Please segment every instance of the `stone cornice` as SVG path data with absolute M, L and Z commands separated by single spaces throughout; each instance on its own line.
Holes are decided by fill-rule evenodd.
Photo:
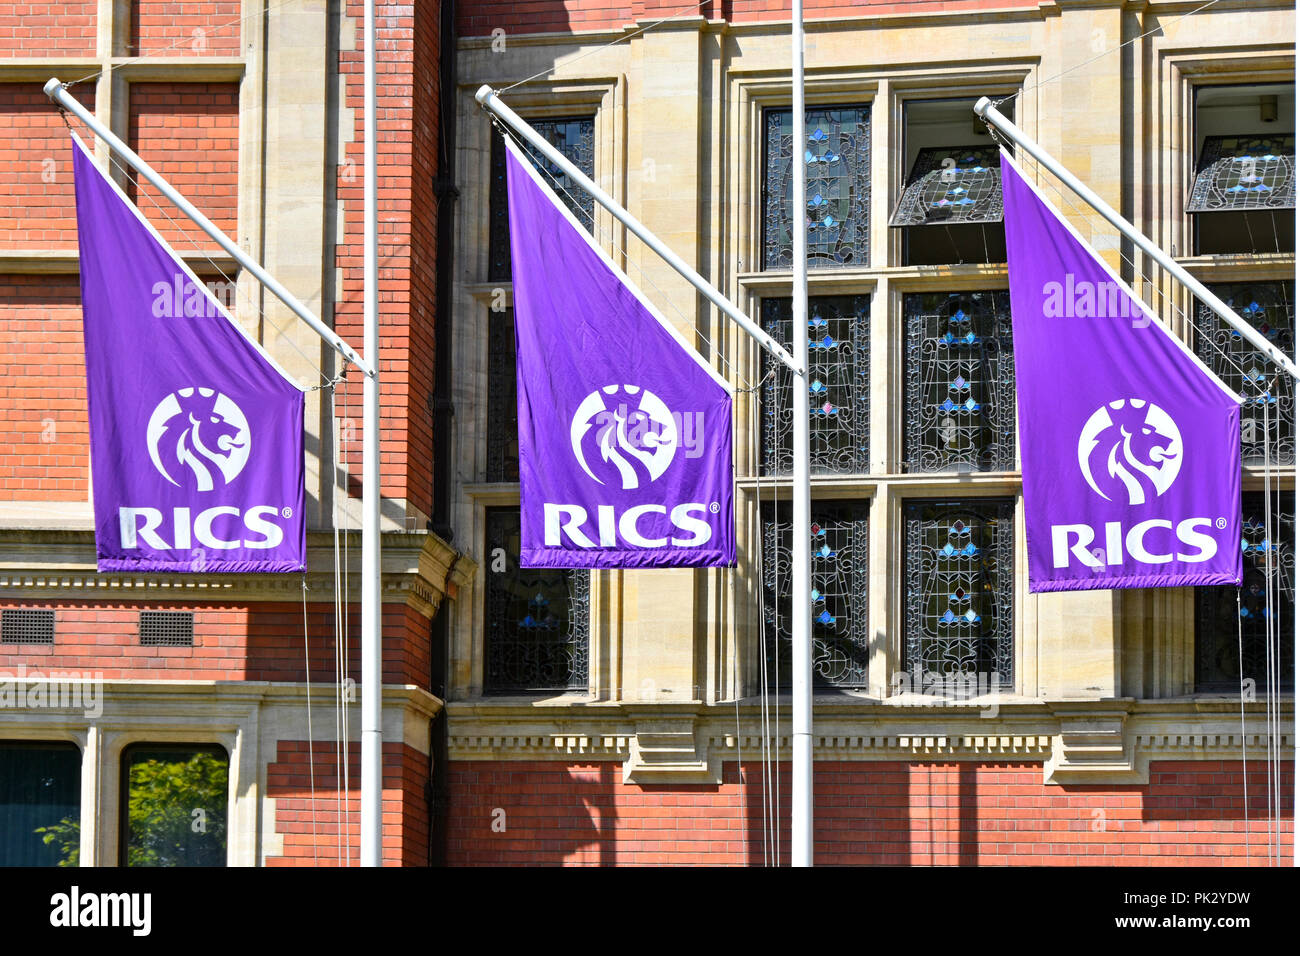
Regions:
M 31 600 L 66 600 L 279 601 L 301 598 L 304 577 L 301 573 L 272 574 L 174 574 L 118 572 L 99 574 L 95 569 L 93 531 L 86 529 L 51 529 L 0 527 L 0 598 Z M 431 618 L 444 597 L 469 583 L 476 568 L 475 563 L 429 532 L 386 532 L 382 535 L 383 601 L 406 603 Z M 308 533 L 306 583 L 311 601 L 334 601 L 334 541 L 332 532 Z M 346 531 L 348 550 L 360 554 L 360 533 Z
M 816 705 L 813 742 L 816 759 L 826 761 L 916 760 L 1024 761 L 1042 764 L 1046 783 L 1139 784 L 1148 781 L 1150 760 L 1232 758 L 1242 755 L 1241 702 L 1224 697 L 1192 697 L 1144 702 L 1132 699 L 1049 701 L 1014 699 L 945 705 L 924 701 L 822 700 Z M 606 702 L 560 697 L 537 701 L 480 699 L 447 704 L 450 756 L 453 760 L 605 760 L 622 762 L 625 781 L 644 783 L 718 783 L 723 763 L 760 759 L 763 746 L 761 707 L 752 701 L 712 705 L 695 702 L 660 704 Z M 1266 756 L 1268 743 L 1263 704 L 1246 707 L 1246 755 L 1254 760 Z M 788 732 L 770 741 L 781 760 L 791 755 Z M 1284 734 L 1283 750 L 1291 745 L 1292 735 Z
M 74 684 L 94 680 L 107 703 L 111 701 L 115 708 L 135 713 L 143 707 L 155 709 L 161 705 L 182 705 L 188 709 L 197 707 L 224 711 L 232 706 L 299 702 L 305 700 L 307 684 L 299 682 L 252 681 L 102 680 L 94 679 L 91 671 L 82 671 L 83 678 L 75 680 L 61 676 L 66 672 L 58 667 L 48 672 L 36 667 L 22 668 L 0 668 L 0 683 L 21 683 L 29 687 L 39 683 L 54 684 Z M 443 708 L 443 702 L 423 688 L 410 684 L 384 684 L 384 704 L 386 708 L 401 707 L 413 709 L 424 717 L 433 717 Z M 336 693 L 336 684 L 320 682 L 310 685 L 312 700 L 332 704 Z

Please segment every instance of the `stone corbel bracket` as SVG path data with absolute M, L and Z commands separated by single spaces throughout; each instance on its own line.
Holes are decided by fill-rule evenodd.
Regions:
M 629 714 L 635 722 L 635 734 L 629 738 L 629 754 L 623 765 L 623 779 L 625 783 L 647 784 L 652 783 L 719 784 L 722 779 L 721 756 L 708 751 L 707 742 L 698 741 L 696 735 L 696 717 L 692 715 L 673 715 L 657 714 L 652 711 Z
M 1134 744 L 1124 733 L 1129 710 L 1122 706 L 1107 710 L 1089 708 L 1072 709 L 1067 705 L 1053 705 L 1053 709 L 1059 722 L 1059 731 L 1053 740 L 1051 756 L 1044 763 L 1044 781 L 1049 784 L 1145 784 L 1149 781 L 1148 761 L 1137 757 Z

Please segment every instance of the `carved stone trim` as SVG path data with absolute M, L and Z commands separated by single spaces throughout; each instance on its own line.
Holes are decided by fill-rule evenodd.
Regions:
M 969 707 L 899 707 L 875 702 L 819 708 L 813 744 L 818 761 L 888 761 L 968 760 L 1042 763 L 1045 784 L 1135 785 L 1149 782 L 1149 761 L 1240 758 L 1242 750 L 1239 702 L 1191 697 L 1183 700 L 1137 701 L 1005 702 L 995 717 Z M 594 759 L 623 762 L 625 783 L 720 783 L 725 764 L 760 759 L 764 749 L 757 708 L 741 705 L 739 737 L 735 705 L 497 702 L 490 700 L 451 702 L 449 753 L 452 760 Z M 1247 758 L 1262 759 L 1268 744 L 1262 705 L 1252 705 L 1247 714 Z M 790 758 L 789 734 L 771 740 L 771 751 L 780 759 Z M 1289 733 L 1283 737 L 1284 760 L 1294 738 Z
M 95 600 L 107 597 L 130 600 L 211 601 L 277 601 L 301 599 L 304 574 L 171 574 L 119 572 L 99 574 L 95 569 L 93 532 L 85 530 L 0 528 L 0 598 L 27 600 Z M 384 602 L 408 604 L 430 619 L 437 612 L 446 588 L 453 595 L 472 579 L 476 564 L 431 533 L 392 532 L 383 534 L 382 549 L 383 572 L 382 595 Z M 311 602 L 334 601 L 334 546 L 332 532 L 308 533 L 306 582 Z M 360 552 L 359 533 L 349 532 L 348 549 Z

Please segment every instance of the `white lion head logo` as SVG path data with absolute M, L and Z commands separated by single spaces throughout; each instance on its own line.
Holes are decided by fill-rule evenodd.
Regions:
M 147 429 L 147 444 L 153 465 L 173 486 L 182 487 L 181 478 L 188 474 L 196 491 L 213 491 L 216 476 L 220 476 L 221 484 L 226 486 L 237 477 L 247 463 L 250 450 L 250 436 L 248 422 L 242 410 L 229 398 L 211 388 L 189 387 L 167 395 L 152 412 Z
M 1183 445 L 1180 431 L 1171 417 L 1160 407 L 1140 399 L 1115 400 L 1096 410 L 1085 423 L 1078 441 L 1078 461 L 1083 476 L 1093 490 L 1108 501 L 1126 498 L 1130 505 L 1144 504 L 1161 495 L 1171 487 L 1181 468 Z
M 591 393 L 581 402 L 572 419 L 571 442 L 576 459 L 589 477 L 601 484 L 606 484 L 589 463 L 589 455 L 603 473 L 616 468 L 623 490 L 632 490 L 656 480 L 664 474 L 674 458 L 679 442 L 678 425 L 665 403 L 654 394 L 635 385 L 609 385 Z M 598 461 L 593 453 L 598 449 Z

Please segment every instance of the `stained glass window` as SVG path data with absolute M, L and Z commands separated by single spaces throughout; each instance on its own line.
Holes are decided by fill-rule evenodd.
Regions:
M 904 442 L 906 467 L 909 472 L 957 472 L 1013 470 L 1016 428 L 1013 354 L 1009 292 L 908 293 L 904 298 L 906 336 Z
M 1186 209 L 1190 213 L 1266 209 L 1287 209 L 1295 207 L 1295 134 L 1279 135 L 1206 136 L 1196 170 L 1196 175 Z
M 1002 222 L 1003 212 L 999 150 L 991 144 L 960 147 L 931 147 L 920 149 L 890 225 L 898 227 L 930 224 L 983 223 Z
M 29 742 L 0 742 L 0 866 L 79 866 L 81 786 L 81 752 L 75 744 L 55 741 Z
M 869 471 L 869 377 L 870 295 L 810 297 L 808 310 L 810 379 L 809 386 L 811 471 L 815 474 L 861 474 Z M 762 404 L 761 452 L 764 474 L 785 475 L 792 471 L 792 420 L 791 399 L 792 377 L 788 368 L 764 353 Z M 771 299 L 762 301 L 763 329 L 788 348 L 792 338 L 791 299 Z
M 517 384 L 513 309 L 508 309 L 501 313 L 491 313 L 488 317 L 488 383 L 487 406 L 487 480 L 491 482 L 514 482 L 519 480 L 519 458 L 517 413 Z
M 861 687 L 866 685 L 870 635 L 867 624 L 868 548 L 868 506 L 866 502 L 833 503 L 814 501 L 811 540 L 813 675 L 815 683 L 840 687 Z M 790 685 L 791 638 L 790 625 L 791 520 L 788 503 L 763 508 L 763 532 L 764 642 L 770 685 Z
M 492 135 L 491 174 L 489 197 L 490 228 L 489 233 L 489 281 L 510 281 L 511 277 L 505 154 L 506 150 L 500 133 L 494 130 Z M 594 177 L 594 116 L 551 119 L 531 119 L 530 126 L 589 177 Z M 569 208 L 579 223 L 589 228 L 594 216 L 594 199 L 585 191 L 575 186 L 568 176 L 526 143 L 523 149 L 542 172 L 542 178 Z
M 491 508 L 486 513 L 486 548 L 484 560 L 486 578 L 484 690 L 488 692 L 586 691 L 588 687 L 590 572 L 561 569 L 527 569 L 519 567 L 520 541 L 520 512 L 518 508 Z
M 790 269 L 793 264 L 793 229 L 797 219 L 806 231 L 809 268 L 860 266 L 868 263 L 870 186 L 870 128 L 868 107 L 812 108 L 805 110 L 805 131 L 797 143 L 791 110 L 767 110 L 765 114 L 764 198 L 764 269 Z M 794 164 L 797 160 L 806 164 L 807 208 L 799 218 L 792 209 Z
M 1288 689 L 1294 685 L 1294 583 L 1295 579 L 1294 530 L 1294 493 L 1271 495 L 1271 514 L 1266 514 L 1264 493 L 1248 493 L 1243 496 L 1243 584 L 1239 592 L 1233 585 L 1196 588 L 1197 618 L 1197 687 L 1198 691 L 1240 693 L 1242 677 L 1253 680 L 1256 697 L 1262 698 L 1266 689 L 1268 622 L 1274 617 L 1280 637 L 1280 684 Z M 1268 565 L 1274 565 L 1272 602 L 1270 607 Z
M 1013 502 L 1001 499 L 968 499 L 952 501 L 910 501 L 904 508 L 904 668 L 913 678 L 909 683 L 915 689 L 929 681 L 968 682 L 969 688 L 1011 689 L 1014 670 L 1014 551 Z
M 1241 415 L 1243 463 L 1266 464 L 1266 450 L 1271 448 L 1273 464 L 1295 464 L 1295 409 L 1293 380 L 1266 359 L 1237 332 L 1203 304 L 1198 303 L 1196 315 L 1197 334 L 1195 344 L 1199 357 L 1227 384 L 1244 398 Z M 1209 289 L 1264 335 L 1269 341 L 1288 355 L 1295 356 L 1293 290 L 1290 284 L 1281 281 L 1211 285 Z

